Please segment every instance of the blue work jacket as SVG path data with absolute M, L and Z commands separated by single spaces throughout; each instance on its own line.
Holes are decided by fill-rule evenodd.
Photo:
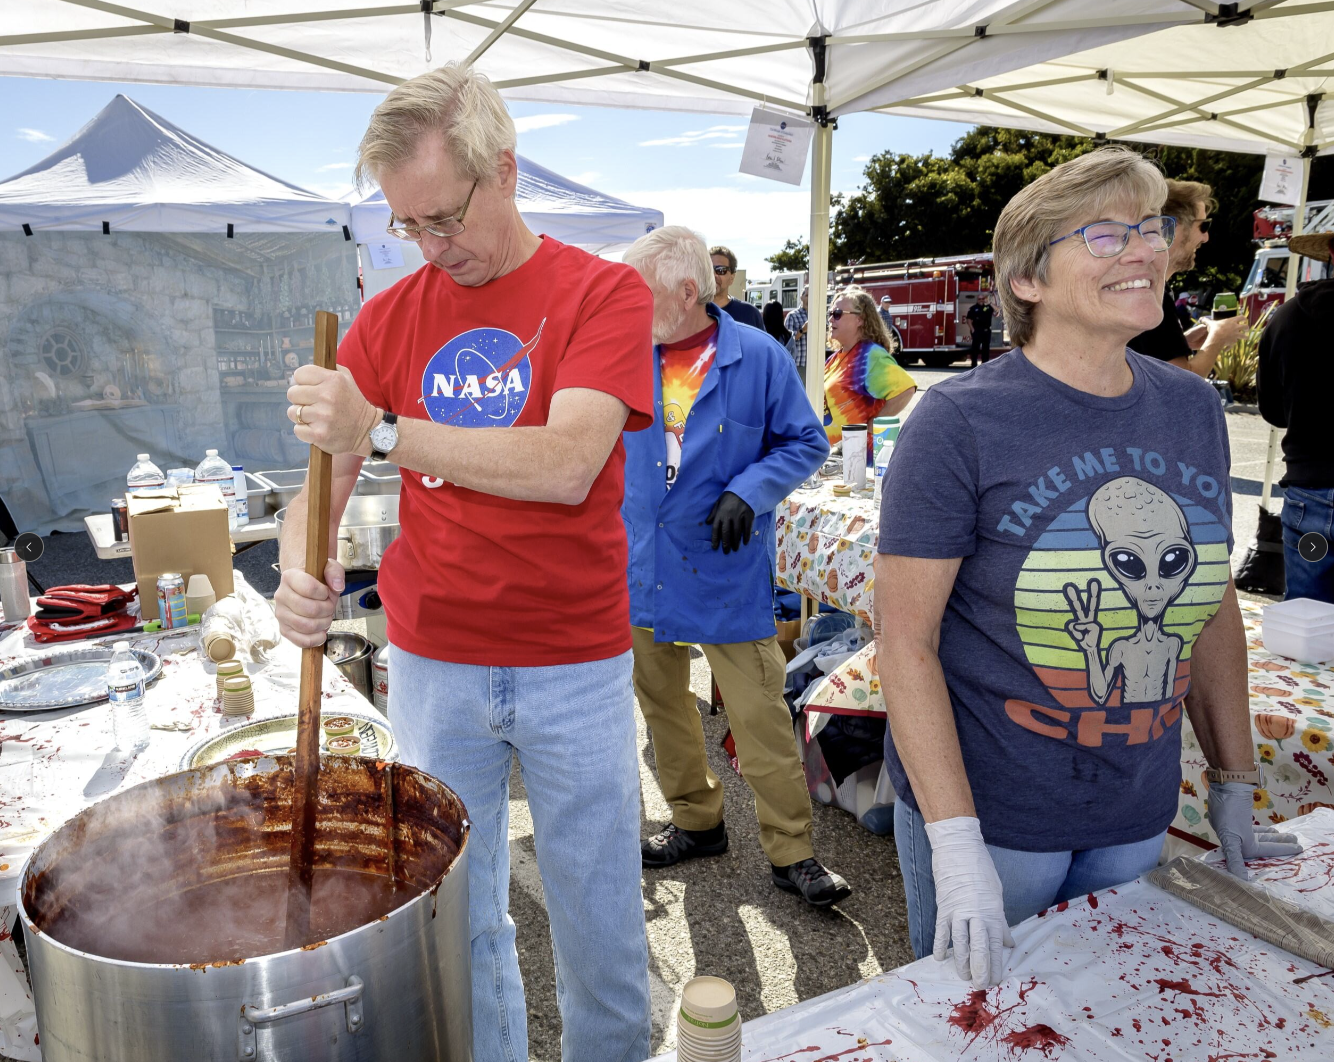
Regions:
M 654 347 L 655 425 L 623 436 L 626 455 L 623 513 L 629 545 L 629 584 L 632 625 L 654 629 L 656 641 L 719 644 L 761 639 L 774 635 L 773 576 L 776 560 L 775 507 L 822 464 L 830 451 L 826 436 L 788 353 L 766 333 L 737 323 L 710 304 L 707 313 L 718 322 L 717 351 L 687 418 L 679 473 L 670 492 L 666 486 L 666 446 L 661 383 L 661 351 Z M 731 554 L 712 548 L 712 528 L 705 521 L 716 501 L 729 490 L 754 510 L 753 538 Z

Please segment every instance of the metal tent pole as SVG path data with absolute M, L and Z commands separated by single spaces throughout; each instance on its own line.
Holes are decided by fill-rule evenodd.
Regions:
M 817 37 L 809 41 L 814 65 L 811 114 L 816 124 L 812 154 L 808 300 L 809 319 L 807 337 L 806 391 L 813 407 L 822 416 L 824 407 L 824 364 L 827 339 L 827 277 L 829 265 L 829 208 L 832 156 L 832 120 L 827 112 L 825 83 L 826 41 Z

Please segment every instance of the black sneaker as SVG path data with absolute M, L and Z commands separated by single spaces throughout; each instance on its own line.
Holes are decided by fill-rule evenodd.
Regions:
M 807 903 L 817 907 L 828 907 L 849 897 L 852 891 L 846 881 L 838 874 L 828 870 L 812 857 L 784 867 L 772 866 L 772 881 L 780 889 L 799 894 Z
M 727 851 L 728 839 L 724 824 L 720 823 L 712 829 L 702 831 L 686 830 L 669 823 L 658 834 L 641 841 L 642 862 L 644 867 L 659 868 L 671 866 L 687 859 L 719 855 Z

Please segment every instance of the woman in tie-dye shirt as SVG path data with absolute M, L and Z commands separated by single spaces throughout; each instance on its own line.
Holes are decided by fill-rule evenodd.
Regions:
M 907 406 L 916 388 L 915 381 L 894 359 L 888 348 L 897 347 L 869 294 L 861 288 L 850 287 L 838 296 L 830 313 L 830 334 L 841 349 L 826 361 L 825 376 L 826 411 L 825 424 L 830 444 L 839 442 L 845 424 L 867 424 L 868 455 L 871 441 L 870 424 L 875 417 L 896 415 Z

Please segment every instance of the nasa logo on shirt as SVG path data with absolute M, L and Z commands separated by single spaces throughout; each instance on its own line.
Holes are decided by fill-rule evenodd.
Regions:
M 532 382 L 531 354 L 540 340 L 545 318 L 534 337 L 526 342 L 508 331 L 496 328 L 477 328 L 462 333 L 447 341 L 429 360 L 422 376 L 422 403 L 433 422 L 464 427 L 508 427 L 513 425 L 526 405 Z

